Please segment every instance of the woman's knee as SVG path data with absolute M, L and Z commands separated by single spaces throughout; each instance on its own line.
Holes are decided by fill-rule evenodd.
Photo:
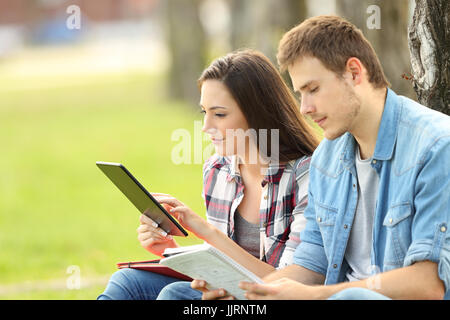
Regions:
M 103 294 L 101 294 L 97 299 L 140 300 L 144 299 L 147 300 L 154 300 L 162 288 L 169 283 L 175 281 L 175 279 L 162 275 L 150 272 L 129 268 L 125 268 L 117 271 L 112 275 Z
M 128 268 L 124 269 L 121 269 L 115 272 L 110 278 L 104 292 L 96 299 L 103 300 L 124 300 L 133 299 L 133 293 L 131 288 L 135 287 L 132 282 L 136 281 L 136 277 L 134 274 L 137 270 Z
M 156 300 L 197 300 L 201 299 L 201 292 L 197 290 L 191 288 L 190 282 L 181 281 L 175 282 L 164 287 L 161 291 Z

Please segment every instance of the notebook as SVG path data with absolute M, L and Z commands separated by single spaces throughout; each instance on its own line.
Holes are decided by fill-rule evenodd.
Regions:
M 159 260 L 148 260 L 146 261 L 122 262 L 117 263 L 117 267 L 120 269 L 126 268 L 130 268 L 147 271 L 164 275 L 176 278 L 185 281 L 192 281 L 193 279 L 168 267 L 164 265 L 159 264 Z
M 200 279 L 205 280 L 208 284 L 208 289 L 214 289 L 223 288 L 237 299 L 242 300 L 246 299 L 244 295 L 245 291 L 238 287 L 239 281 L 246 281 L 250 282 L 263 283 L 260 278 L 218 249 L 208 244 L 202 244 L 189 247 L 174 248 L 166 249 L 163 255 L 167 257 L 160 260 L 160 264 L 164 265 L 170 268 L 188 276 L 194 279 Z

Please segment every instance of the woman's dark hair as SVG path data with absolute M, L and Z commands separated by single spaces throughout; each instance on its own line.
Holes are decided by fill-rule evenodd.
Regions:
M 312 155 L 319 142 L 316 134 L 300 113 L 298 104 L 277 70 L 267 57 L 255 50 L 240 50 L 226 55 L 213 61 L 209 67 L 205 69 L 198 80 L 198 85 L 200 89 L 205 80 L 219 80 L 227 87 L 233 97 L 237 102 L 251 128 L 259 132 L 259 129 L 268 129 L 267 155 L 271 155 L 270 134 L 270 129 L 279 129 L 279 162 L 285 162 L 299 158 L 305 155 Z

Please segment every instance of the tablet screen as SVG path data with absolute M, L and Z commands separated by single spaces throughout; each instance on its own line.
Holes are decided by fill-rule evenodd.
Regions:
M 101 162 L 96 162 L 97 165 L 102 171 L 135 206 L 139 211 L 147 216 L 157 223 L 163 230 L 169 234 L 177 236 L 188 236 L 187 232 L 179 224 L 136 179 L 121 163 Z

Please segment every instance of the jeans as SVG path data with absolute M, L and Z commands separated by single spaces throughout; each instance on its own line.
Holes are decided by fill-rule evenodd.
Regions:
M 111 277 L 104 292 L 98 296 L 97 300 L 155 300 L 162 289 L 166 286 L 174 282 L 179 282 L 179 279 L 174 278 L 151 272 L 129 268 L 125 268 L 117 271 Z
M 202 295 L 200 291 L 195 290 L 191 288 L 189 282 L 175 282 L 164 287 L 158 297 L 158 300 L 200 300 Z M 328 300 L 390 300 L 389 298 L 376 292 L 367 289 L 359 288 L 350 288 L 341 291 L 335 294 L 328 298 Z
M 329 297 L 328 300 L 391 300 L 391 299 L 381 294 L 371 290 L 362 288 L 349 288 L 341 291 Z
M 202 296 L 202 292 L 191 288 L 190 282 L 183 281 L 179 281 L 170 284 L 163 288 L 156 300 L 201 300 Z

